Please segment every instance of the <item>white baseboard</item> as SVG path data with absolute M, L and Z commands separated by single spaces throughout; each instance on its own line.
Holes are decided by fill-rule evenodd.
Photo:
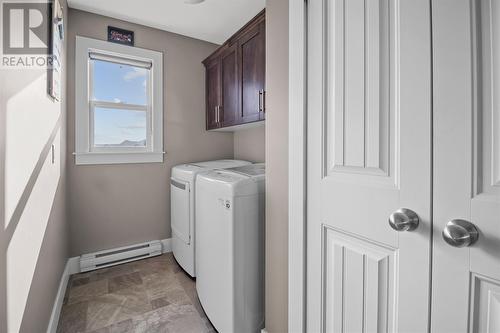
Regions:
M 59 286 L 57 294 L 54 303 L 49 323 L 47 330 L 47 333 L 54 333 L 57 331 L 57 327 L 59 320 L 61 310 L 70 275 L 74 274 L 79 272 L 79 257 L 73 257 L 68 259 L 61 277 Z
M 167 253 L 172 252 L 172 238 L 167 239 L 161 240 L 162 246 L 162 251 L 163 253 Z
M 67 263 L 69 275 L 80 273 L 79 262 L 80 257 L 79 256 L 77 257 L 73 257 L 69 258 Z
M 57 327 L 59 320 L 61 310 L 70 275 L 76 274 L 80 272 L 79 256 L 75 257 L 72 257 L 68 259 L 61 277 L 59 286 L 57 294 L 54 303 L 49 323 L 47 330 L 47 333 L 54 333 L 57 331 Z M 172 252 L 172 242 L 171 238 L 167 239 L 161 240 L 162 246 L 162 253 L 167 253 Z

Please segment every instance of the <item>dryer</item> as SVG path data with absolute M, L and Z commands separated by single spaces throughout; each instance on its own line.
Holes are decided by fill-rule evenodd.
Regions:
M 196 243 L 197 249 L 196 254 L 197 276 L 196 287 L 200 301 L 208 317 L 219 333 L 259 333 L 264 324 L 264 239 L 265 205 L 265 164 L 255 164 L 225 170 L 214 170 L 199 174 L 196 181 L 197 191 L 196 222 L 197 234 Z
M 172 249 L 174 257 L 182 268 L 193 277 L 196 275 L 195 264 L 195 180 L 198 173 L 218 168 L 221 169 L 246 165 L 250 165 L 251 162 L 239 160 L 216 160 L 201 162 L 184 164 L 178 165 L 172 168 L 170 184 L 171 191 L 170 195 L 171 201 L 171 218 L 172 240 Z

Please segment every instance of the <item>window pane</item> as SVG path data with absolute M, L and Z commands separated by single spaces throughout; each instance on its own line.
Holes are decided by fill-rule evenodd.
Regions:
M 94 111 L 94 147 L 146 147 L 146 124 L 147 120 L 145 111 L 140 111 L 102 108 L 96 107 Z
M 94 73 L 93 74 L 93 100 L 102 101 L 142 105 L 147 105 L 147 81 L 149 78 L 149 70 L 144 68 L 98 60 L 90 60 L 93 64 Z

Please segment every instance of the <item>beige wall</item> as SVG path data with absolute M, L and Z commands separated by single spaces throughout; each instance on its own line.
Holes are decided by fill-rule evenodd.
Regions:
M 288 299 L 287 295 L 288 281 L 288 240 L 288 107 L 288 0 L 268 0 L 266 12 L 266 50 L 267 54 L 266 69 L 266 93 L 267 99 L 266 112 L 266 327 L 269 333 L 282 332 L 287 332 L 287 325 Z
M 239 159 L 246 160 L 254 162 L 265 162 L 265 126 L 261 124 L 261 126 L 253 128 L 238 131 L 234 133 L 234 158 Z
M 68 255 L 66 216 L 66 181 L 66 115 L 65 98 L 62 103 L 53 101 L 47 94 L 47 70 L 21 69 L 2 70 L 0 72 L 0 285 L 0 332 L 45 332 L 48 324 L 59 283 Z M 51 148 L 53 144 L 55 148 L 55 160 L 52 164 Z M 65 79 L 63 79 L 63 97 L 65 93 Z M 67 69 L 64 56 L 63 68 Z M 67 7 L 64 1 L 63 8 Z
M 170 237 L 168 180 L 171 166 L 188 161 L 237 157 L 261 162 L 264 158 L 264 126 L 234 134 L 228 133 L 209 133 L 204 130 L 204 71 L 200 62 L 217 46 L 208 43 L 92 14 L 71 10 L 66 15 L 68 62 L 64 64 L 69 81 L 67 96 L 65 80 L 63 86 L 63 103 L 54 103 L 46 94 L 46 71 L 26 70 L 1 70 L 0 81 L 0 225 L 0 331 L 42 332 L 46 329 L 62 272 L 67 258 L 82 253 L 146 240 Z M 75 166 L 72 154 L 74 150 L 74 35 L 105 39 L 107 25 L 113 25 L 136 31 L 136 46 L 164 51 L 165 84 L 165 162 L 161 164 L 90 166 Z M 50 148 L 53 143 L 56 151 L 55 164 L 51 163 Z M 68 252 L 68 233 L 66 220 L 70 221 L 70 252 Z M 66 173 L 70 190 L 66 191 Z M 66 116 L 66 101 L 69 107 Z M 66 209 L 66 196 L 69 202 Z
M 135 31 L 135 46 L 164 52 L 164 148 L 166 152 L 164 163 L 148 164 L 76 166 L 71 156 L 68 163 L 69 201 L 71 256 L 94 251 L 148 240 L 169 238 L 171 234 L 170 225 L 170 212 L 169 181 L 171 167 L 177 164 L 194 161 L 233 157 L 233 133 L 205 132 L 205 72 L 201 61 L 215 49 L 216 45 L 186 37 L 81 11 L 70 9 L 70 16 L 68 42 L 69 63 L 68 108 L 68 154 L 74 152 L 74 61 L 75 35 L 90 37 L 105 40 L 108 25 Z

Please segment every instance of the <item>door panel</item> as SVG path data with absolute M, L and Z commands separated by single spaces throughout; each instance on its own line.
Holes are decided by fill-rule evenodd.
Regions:
M 238 124 L 240 107 L 239 109 L 239 89 L 240 87 L 238 74 L 237 53 L 237 49 L 236 45 L 231 46 L 221 56 L 222 101 L 221 114 L 220 116 L 223 127 Z
M 432 328 L 433 332 L 499 332 L 500 310 L 497 305 L 500 280 L 500 185 L 498 181 L 498 157 L 500 153 L 499 126 L 500 113 L 499 109 L 500 57 L 500 0 L 433 0 L 434 105 L 434 210 Z M 479 238 L 475 244 L 461 248 L 452 247 L 444 241 L 441 234 L 448 222 L 454 219 L 464 219 L 474 224 L 479 232 Z
M 493 333 L 500 332 L 500 282 L 473 273 L 471 284 L 472 289 L 471 298 L 471 322 L 472 332 L 482 332 Z
M 372 1 L 366 2 L 362 0 L 342 2 L 336 1 L 334 6 L 332 15 L 337 15 L 335 26 L 331 28 L 336 35 L 331 37 L 335 47 L 332 55 L 335 59 L 335 67 L 332 85 L 335 104 L 331 117 L 333 126 L 328 133 L 336 135 L 328 140 L 337 145 L 329 148 L 332 153 L 330 163 L 334 166 L 347 166 L 353 168 L 375 169 L 370 171 L 388 172 L 389 144 L 389 130 L 394 124 L 394 118 L 389 118 L 390 102 L 389 98 L 390 66 L 390 51 L 389 41 L 394 38 L 388 30 L 391 23 L 389 1 Z
M 242 91 L 241 110 L 242 123 L 256 121 L 260 120 L 263 116 L 261 106 L 262 101 L 261 92 L 264 90 L 265 80 L 265 24 L 266 23 L 262 22 L 247 33 L 239 42 L 239 47 L 241 67 L 241 87 Z
M 476 7 L 471 8 L 478 13 L 478 20 L 472 23 L 478 29 L 474 35 L 477 40 L 478 53 L 476 57 L 476 71 L 479 71 L 474 79 L 478 84 L 474 89 L 477 93 L 478 103 L 473 110 L 473 145 L 472 158 L 474 167 L 473 174 L 473 194 L 471 205 L 471 222 L 477 223 L 484 238 L 470 249 L 471 271 L 476 272 L 500 279 L 500 127 L 500 6 L 500 0 L 476 1 Z
M 308 120 L 307 313 L 307 330 L 311 332 L 425 332 L 428 328 L 430 273 L 431 156 L 431 122 L 430 9 L 428 3 L 419 1 L 311 0 L 308 11 Z M 416 230 L 409 232 L 395 232 L 388 224 L 389 215 L 402 207 L 413 209 L 419 215 L 420 223 Z
M 221 98 L 220 91 L 221 87 L 221 83 L 220 62 L 218 58 L 211 61 L 206 67 L 206 80 L 207 100 L 206 125 L 207 129 L 213 129 L 218 127 L 217 116 L 217 109 L 221 103 L 220 104 Z
M 354 235 L 348 235 L 344 232 L 329 228 L 325 232 L 325 238 L 326 255 L 325 260 L 327 269 L 325 276 L 326 301 L 325 306 L 325 332 L 390 332 L 393 328 L 388 325 L 394 322 L 395 305 L 394 301 L 395 287 L 395 273 L 397 269 L 397 251 L 392 248 L 372 242 Z M 341 297 L 334 297 L 341 294 Z
M 329 76 L 331 88 L 328 92 L 331 103 L 326 113 L 327 135 L 324 145 L 327 147 L 328 175 L 342 174 L 343 179 L 347 173 L 357 175 L 352 178 L 355 182 L 360 174 L 373 176 L 371 180 L 384 183 L 389 186 L 396 186 L 395 144 L 397 125 L 396 120 L 399 116 L 399 110 L 390 99 L 390 94 L 391 72 L 395 74 L 395 62 L 390 63 L 390 58 L 396 54 L 390 47 L 390 40 L 394 41 L 395 35 L 391 35 L 389 28 L 394 22 L 390 15 L 391 8 L 388 1 L 368 1 L 365 12 L 364 0 L 354 0 L 345 2 L 337 1 L 332 5 L 331 16 L 336 15 L 334 26 L 331 26 L 332 68 Z

